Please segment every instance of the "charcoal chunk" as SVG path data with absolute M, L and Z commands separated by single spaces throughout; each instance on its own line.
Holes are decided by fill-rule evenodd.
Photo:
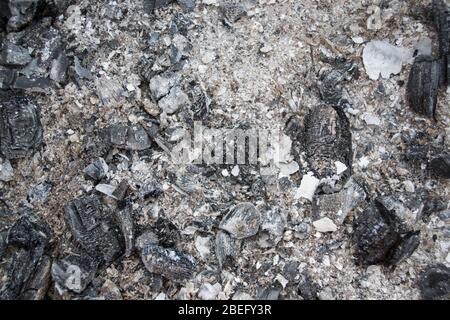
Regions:
M 450 269 L 444 265 L 440 264 L 431 266 L 422 274 L 419 285 L 423 299 L 428 300 L 435 300 L 439 299 L 448 300 L 450 297 Z
M 297 290 L 298 294 L 305 300 L 317 300 L 320 287 L 317 285 L 309 274 L 309 273 L 306 272 L 301 275 Z
M 131 150 L 137 151 L 142 150 L 149 149 L 151 146 L 151 142 L 149 137 L 145 129 L 140 126 L 115 125 L 115 126 L 110 127 L 109 132 L 112 145 L 120 149 Z
M 216 236 L 215 247 L 215 251 L 217 259 L 221 268 L 229 265 L 231 266 L 235 260 L 239 255 L 241 248 L 242 240 L 238 240 L 233 238 L 227 233 L 219 230 Z
M 113 223 L 111 218 L 104 210 L 97 196 L 93 195 L 76 199 L 65 205 L 65 217 L 69 227 L 75 239 L 88 254 L 97 261 L 107 264 L 111 263 L 119 257 L 123 251 L 122 245 L 117 226 Z
M 0 99 L 0 151 L 6 158 L 11 159 L 21 158 L 25 157 L 37 149 L 41 145 L 43 136 L 43 131 L 40 120 L 40 109 L 33 101 L 28 98 L 19 96 L 5 99 Z
M 125 246 L 125 254 L 128 258 L 131 255 L 134 248 L 135 233 L 134 230 L 134 223 L 132 215 L 132 209 L 131 204 L 127 204 L 122 210 L 119 210 L 116 214 L 124 238 Z
M 108 171 L 108 166 L 104 159 L 100 157 L 101 158 L 98 158 L 86 167 L 83 171 L 83 172 L 86 177 L 91 179 L 95 181 L 99 181 L 105 177 Z
M 419 233 L 407 230 L 400 220 L 393 212 L 388 210 L 379 200 L 374 200 L 369 206 L 355 221 L 353 239 L 356 245 L 355 254 L 358 264 L 365 265 L 383 264 L 388 265 L 394 265 L 409 257 L 416 249 L 420 243 Z
M 164 248 L 157 244 L 157 236 L 151 232 L 145 233 L 137 239 L 137 246 L 140 250 L 142 261 L 149 272 L 161 275 L 166 278 L 175 282 L 181 282 L 185 280 L 190 279 L 193 275 L 196 263 L 193 257 L 174 249 Z
M 98 263 L 87 255 L 68 255 L 62 259 L 53 262 L 51 272 L 54 281 L 58 290 L 62 291 L 67 289 L 76 293 L 82 293 L 94 278 L 97 271 Z
M 258 232 L 261 222 L 261 215 L 257 208 L 253 204 L 249 203 L 241 203 L 230 209 L 228 213 L 224 216 L 219 226 L 219 228 L 231 234 L 231 236 L 237 239 L 244 239 L 250 237 L 254 235 Z
M 67 8 L 70 3 L 70 0 L 34 0 L 30 1 L 16 0 L 9 0 L 9 5 L 10 15 L 9 20 L 7 25 L 7 29 L 9 32 L 14 31 L 14 32 L 19 31 L 24 28 L 28 26 L 34 19 L 39 19 L 43 17 L 51 16 L 55 16 L 63 12 Z
M 304 135 L 307 160 L 316 177 L 320 179 L 327 178 L 331 179 L 329 186 L 334 189 L 333 183 L 338 182 L 341 187 L 345 184 L 351 175 L 352 161 L 352 138 L 349 121 L 341 108 L 328 106 L 327 105 L 314 108 L 309 113 L 305 119 Z M 343 172 L 340 177 L 336 175 L 336 161 L 343 163 L 348 169 Z
M 51 190 L 53 185 L 49 182 L 45 181 L 36 185 L 32 188 L 29 191 L 27 195 L 27 199 L 31 204 L 44 202 L 47 198 Z
M 433 0 L 432 4 L 432 8 L 433 18 L 437 31 L 438 29 L 439 43 L 439 49 L 441 57 L 446 56 L 450 54 L 450 7 L 445 2 L 445 0 Z
M 417 57 L 412 67 L 409 77 L 407 87 L 407 95 L 410 107 L 417 113 L 431 118 L 435 116 L 437 100 L 437 96 L 440 82 L 442 77 L 442 70 L 441 61 L 430 56 L 422 56 Z
M 320 78 L 319 85 L 319 91 L 322 99 L 327 103 L 331 105 L 339 106 L 343 107 L 347 105 L 348 101 L 343 98 L 343 93 L 342 82 L 348 79 L 351 79 L 352 76 L 357 74 L 358 70 L 357 66 L 352 61 L 344 60 L 339 60 L 334 63 L 336 67 L 323 73 Z
M 5 66 L 12 67 L 19 67 L 27 65 L 32 59 L 27 49 L 9 42 L 6 42 L 1 46 L 0 51 L 0 64 Z
M 432 159 L 429 164 L 428 167 L 432 173 L 433 175 L 446 179 L 450 179 L 450 153 L 445 153 L 441 155 Z
M 48 278 L 50 261 L 46 253 L 51 241 L 53 235 L 49 226 L 38 218 L 28 209 L 24 209 L 20 212 L 21 216 L 8 231 L 6 242 L 7 246 L 3 259 L 6 263 L 3 281 L 0 291 L 0 299 L 42 299 L 47 291 L 48 285 Z

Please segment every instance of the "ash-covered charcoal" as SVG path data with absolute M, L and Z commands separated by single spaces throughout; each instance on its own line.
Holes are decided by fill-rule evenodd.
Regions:
M 343 89 L 341 84 L 343 81 L 350 80 L 352 76 L 357 75 L 358 71 L 357 65 L 352 62 L 354 61 L 344 60 L 340 59 L 334 63 L 336 67 L 330 70 L 326 71 L 321 75 L 319 83 L 319 91 L 323 100 L 327 103 L 331 105 L 345 107 L 350 103 L 345 99 L 343 97 Z
M 192 113 L 192 117 L 194 121 L 199 121 L 205 118 L 209 111 L 210 99 L 203 88 L 197 83 L 195 81 L 191 81 L 188 85 L 186 89 L 185 89 L 189 98 L 190 103 L 191 107 L 190 108 Z
M 440 82 L 442 77 L 442 72 L 441 61 L 429 56 L 423 56 L 423 55 L 416 58 L 410 73 L 407 86 L 407 95 L 410 107 L 416 112 L 431 118 L 435 116 L 437 100 L 437 96 Z
M 5 41 L 0 47 L 0 65 L 11 67 L 22 67 L 30 63 L 32 59 L 27 49 L 21 46 L 19 46 L 7 41 Z
M 436 28 L 439 33 L 439 47 L 441 55 L 448 55 L 450 52 L 450 8 L 446 1 L 447 0 L 432 0 L 432 10 L 433 18 Z
M 171 247 L 175 247 L 181 238 L 180 232 L 174 224 L 168 220 L 163 218 L 158 218 L 155 224 L 152 229 L 158 237 L 159 243 L 161 246 L 166 248 Z
M 89 178 L 95 181 L 99 181 L 105 177 L 109 169 L 109 168 L 107 164 L 104 159 L 100 157 L 95 160 L 90 164 L 83 170 L 85 177 Z
M 164 194 L 163 190 L 162 185 L 155 181 L 151 181 L 149 182 L 144 184 L 144 186 L 140 189 L 139 193 L 141 198 L 145 200 L 154 199 L 158 198 L 159 197 Z
M 287 220 L 285 214 L 279 210 L 275 209 L 263 211 L 262 215 L 261 224 L 262 237 L 260 237 L 259 241 L 263 246 L 268 247 L 275 246 L 281 239 L 283 235 L 287 225 Z
M 309 274 L 309 273 L 305 272 L 300 276 L 300 280 L 297 289 L 298 295 L 304 299 L 305 300 L 317 300 L 320 287 L 317 285 Z
M 174 86 L 167 95 L 161 98 L 158 103 L 159 108 L 166 114 L 171 115 L 182 109 L 189 107 L 191 104 L 191 102 L 188 95 L 184 92 L 182 88 L 178 86 Z
M 446 300 L 450 299 L 450 268 L 449 268 L 442 264 L 438 264 L 433 266 L 428 267 L 422 275 L 420 281 L 419 285 L 423 299 L 428 300 Z
M 76 199 L 65 205 L 65 217 L 68 225 L 75 239 L 88 254 L 93 258 L 108 265 L 119 257 L 123 252 L 121 240 L 117 226 L 113 224 L 111 217 L 103 210 L 103 207 L 98 197 L 94 195 L 90 195 Z
M 158 236 L 151 232 L 146 232 L 137 239 L 136 245 L 140 250 L 142 261 L 149 272 L 161 275 L 168 279 L 176 282 L 180 282 L 189 279 L 193 276 L 196 264 L 194 259 L 190 256 L 174 249 L 164 248 L 158 245 Z
M 350 179 L 341 191 L 337 193 L 319 195 L 314 198 L 313 209 L 314 219 L 320 219 L 326 217 L 330 218 L 336 225 L 341 225 L 349 213 L 365 200 L 366 194 L 363 188 L 357 182 L 352 179 Z
M 48 288 L 48 283 L 50 268 L 50 259 L 46 254 L 52 239 L 53 234 L 49 226 L 38 218 L 28 209 L 24 209 L 21 213 L 21 216 L 9 230 L 6 241 L 7 245 L 3 259 L 5 268 L 0 290 L 0 298 L 8 300 L 13 299 L 43 299 Z
M 86 155 L 90 159 L 94 158 L 105 157 L 112 148 L 110 133 L 108 128 L 99 129 L 94 131 L 93 133 L 87 134 L 84 140 L 84 147 Z
M 157 9 L 167 6 L 174 1 L 172 0 L 144 0 L 143 3 L 145 12 L 148 13 L 153 13 L 154 10 Z
M 428 168 L 434 176 L 446 179 L 450 179 L 450 153 L 446 152 L 432 159 L 428 165 Z
M 365 265 L 381 264 L 394 265 L 407 258 L 413 253 L 418 246 L 420 241 L 418 232 L 407 231 L 397 216 L 391 211 L 387 210 L 381 202 L 375 200 L 369 206 L 355 221 L 354 228 L 353 240 L 356 246 L 355 254 L 358 264 Z
M 29 1 L 17 0 L 9 0 L 9 8 L 11 16 L 10 17 L 7 26 L 7 30 L 10 32 L 20 31 L 27 26 L 34 20 L 49 16 L 55 16 L 63 12 L 70 4 L 71 0 L 33 0 Z
M 149 137 L 147 133 L 143 127 L 139 125 L 132 126 L 122 125 L 115 125 L 109 128 L 110 140 L 111 144 L 116 147 L 120 149 L 139 151 L 145 150 L 151 148 L 151 142 Z
M 86 255 L 78 255 L 72 254 L 53 262 L 51 272 L 56 288 L 60 292 L 67 290 L 77 293 L 82 293 L 94 278 L 97 271 L 98 263 L 88 256 Z
M 40 120 L 40 109 L 37 104 L 28 98 L 20 96 L 2 98 L 0 95 L 0 151 L 2 155 L 9 159 L 23 158 L 32 153 L 41 146 L 43 135 L 43 129 Z
M 331 193 L 342 188 L 352 174 L 352 136 L 349 121 L 344 112 L 341 108 L 324 105 L 312 109 L 305 118 L 304 131 L 304 136 L 306 155 L 309 165 L 318 179 L 325 179 L 329 180 L 322 186 L 322 190 L 327 193 Z M 344 165 L 348 168 L 341 173 L 337 166 L 337 161 Z
M 125 208 L 121 209 L 116 212 L 116 216 L 118 221 L 124 238 L 125 246 L 125 254 L 128 258 L 131 255 L 134 248 L 135 234 L 134 223 L 132 213 L 132 208 L 131 204 L 126 204 Z
M 67 77 L 67 71 L 70 65 L 70 62 L 67 56 L 64 52 L 61 52 L 55 60 L 53 60 L 51 67 L 49 76 L 51 80 L 52 80 L 58 83 L 62 83 L 66 81 Z
M 215 253 L 218 261 L 221 268 L 228 266 L 232 266 L 239 255 L 241 251 L 242 240 L 234 239 L 226 232 L 219 230 L 217 233 L 215 241 Z
M 177 3 L 184 9 L 182 10 L 189 11 L 193 11 L 195 8 L 196 4 L 196 0 L 177 0 Z
M 51 182 L 46 181 L 36 185 L 29 190 L 27 195 L 27 199 L 31 204 L 44 202 L 47 198 L 53 186 Z
M 237 21 L 247 15 L 247 9 L 245 5 L 245 1 L 235 0 L 221 0 L 220 3 L 219 9 L 223 16 L 224 22 L 228 25 L 230 26 Z
M 249 203 L 241 203 L 229 209 L 228 213 L 224 216 L 219 226 L 219 228 L 231 234 L 234 238 L 239 239 L 244 239 L 252 236 L 256 234 L 259 230 L 261 222 L 261 215 L 257 208 L 253 204 Z
M 17 77 L 17 72 L 13 70 L 7 69 L 0 69 L 0 90 L 6 90 L 12 88 Z

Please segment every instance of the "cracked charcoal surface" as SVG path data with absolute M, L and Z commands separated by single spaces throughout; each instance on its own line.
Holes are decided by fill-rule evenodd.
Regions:
M 395 264 L 408 257 L 416 250 L 420 242 L 420 238 L 417 232 L 406 231 L 402 223 L 396 215 L 385 207 L 380 201 L 375 201 L 355 220 L 354 241 L 356 245 L 355 254 L 358 262 L 364 265 L 381 264 Z
M 75 239 L 90 256 L 99 262 L 110 264 L 121 255 L 123 251 L 120 237 L 116 226 L 106 212 L 104 212 L 103 207 L 97 196 L 93 195 L 76 199 L 65 205 L 65 218 Z
M 341 181 L 337 184 L 343 185 L 347 181 L 351 174 L 352 162 L 352 141 L 349 121 L 341 108 L 328 106 L 321 106 L 315 108 L 306 116 L 304 129 L 306 154 L 308 163 L 315 174 L 319 179 L 328 178 Z M 348 169 L 337 179 L 333 177 L 336 175 L 335 163 L 337 161 L 344 163 Z M 334 188 L 333 182 L 330 188 Z
M 412 109 L 418 113 L 431 117 L 435 116 L 437 101 L 438 89 L 441 77 L 442 77 L 441 70 L 441 62 L 429 56 L 421 56 L 416 58 L 415 62 L 412 68 L 408 82 L 408 91 L 409 103 Z
M 0 0 L 0 294 L 2 298 L 51 299 L 448 299 L 449 236 L 449 205 L 448 166 L 450 103 L 447 89 L 450 65 L 448 54 L 448 7 L 443 0 L 405 1 L 304 1 L 228 0 L 130 1 L 94 2 L 86 0 L 44 0 L 29 2 Z M 202 121 L 203 128 L 281 130 L 281 161 L 264 174 L 263 165 L 232 164 L 218 165 L 175 163 L 169 154 L 187 132 L 194 138 L 194 121 Z M 368 66 L 362 55 L 375 40 L 406 54 L 400 71 L 372 81 L 367 71 L 384 66 Z M 298 196 L 300 184 L 310 171 L 319 181 L 319 188 L 303 183 L 313 201 Z M 317 220 L 331 218 L 334 232 L 318 233 Z M 202 141 L 205 147 L 213 146 L 208 136 Z M 81 277 L 79 283 L 73 276 L 78 266 Z
M 0 295 L 1 299 L 11 300 L 20 299 L 42 299 L 45 295 L 49 285 L 50 259 L 47 255 L 47 250 L 53 235 L 48 225 L 35 216 L 33 213 L 25 209 L 21 214 L 22 215 L 11 227 L 8 231 L 6 238 L 5 254 L 2 258 L 1 270 L 6 279 L 0 288 Z
M 0 113 L 0 151 L 3 156 L 9 159 L 23 158 L 40 147 L 43 139 L 43 130 L 40 118 L 40 108 L 31 100 L 25 97 L 6 97 L 4 98 L 0 96 L 0 102 L 1 106 Z

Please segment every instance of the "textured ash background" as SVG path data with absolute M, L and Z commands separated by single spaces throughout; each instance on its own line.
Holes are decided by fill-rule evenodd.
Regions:
M 401 137 L 423 132 L 447 149 L 450 136 L 449 97 L 444 91 L 440 94 L 436 122 L 414 114 L 406 104 L 405 91 L 410 65 L 405 65 L 400 74 L 374 81 L 367 78 L 362 61 L 362 50 L 367 42 L 374 39 L 388 40 L 392 44 L 413 48 L 419 39 L 429 36 L 437 46 L 435 29 L 421 14 L 419 1 L 383 1 L 381 30 L 366 30 L 367 6 L 381 1 L 317 1 L 245 0 L 246 15 L 229 26 L 222 24 L 221 0 L 198 1 L 194 12 L 184 12 L 176 3 L 155 11 L 154 15 L 144 13 L 142 1 L 83 1 L 78 1 L 56 20 L 55 25 L 65 35 L 68 55 L 76 56 L 92 75 L 92 79 L 80 79 L 44 93 L 30 93 L 41 106 L 45 146 L 32 157 L 13 162 L 14 178 L 11 182 L 0 182 L 2 197 L 13 210 L 25 202 L 31 187 L 48 180 L 53 186 L 46 200 L 41 203 L 27 204 L 50 224 L 56 235 L 55 257 L 71 251 L 71 237 L 63 219 L 63 204 L 91 190 L 95 186 L 83 177 L 82 170 L 89 163 L 84 155 L 83 142 L 89 131 L 89 126 L 101 127 L 124 122 L 139 123 L 143 121 L 143 112 L 148 112 L 161 122 L 161 130 L 168 140 L 173 127 L 191 128 L 180 114 L 161 115 L 157 106 L 150 99 L 147 85 L 140 77 L 140 62 L 150 56 L 149 40 L 153 32 L 161 32 L 160 45 L 168 47 L 177 39 L 170 29 L 171 21 L 180 13 L 193 21 L 185 37 L 192 47 L 179 74 L 197 80 L 212 99 L 205 125 L 216 128 L 246 125 L 263 128 L 282 127 L 293 114 L 303 117 L 310 108 L 321 103 L 317 87 L 318 75 L 323 68 L 331 68 L 319 57 L 341 55 L 355 60 L 360 70 L 360 78 L 344 83 L 345 95 L 354 105 L 347 115 L 351 124 L 354 154 L 353 177 L 363 180 L 368 188 L 368 200 L 380 195 L 402 194 L 407 198 L 422 189 L 449 204 L 449 181 L 434 178 L 422 169 L 404 161 L 403 156 L 407 146 Z M 182 235 L 177 247 L 196 258 L 198 263 L 194 278 L 181 284 L 176 284 L 147 273 L 137 253 L 100 271 L 95 281 L 100 286 L 107 280 L 113 281 L 125 299 L 183 298 L 188 299 L 210 296 L 218 298 L 263 298 L 265 288 L 285 299 L 299 299 L 297 288 L 301 273 L 307 272 L 318 287 L 318 296 L 322 299 L 418 299 L 420 295 L 417 284 L 420 273 L 431 263 L 450 264 L 448 211 L 434 214 L 427 219 L 416 221 L 415 229 L 421 231 L 421 244 L 411 257 L 393 269 L 379 266 L 364 267 L 355 266 L 351 238 L 353 219 L 367 206 L 365 202 L 353 210 L 338 231 L 331 233 L 317 233 L 312 225 L 311 204 L 306 200 L 294 200 L 294 193 L 303 177 L 299 171 L 287 179 L 264 181 L 256 170 L 241 167 L 239 176 L 224 176 L 222 167 L 212 167 L 210 176 L 196 172 L 191 166 L 181 167 L 171 164 L 166 154 L 155 144 L 147 153 L 131 153 L 108 173 L 107 182 L 115 186 L 125 178 L 135 192 L 147 181 L 156 180 L 163 186 L 164 195 L 151 203 L 135 201 L 133 208 L 134 219 L 143 227 L 151 225 L 158 216 L 166 217 L 178 227 Z M 261 233 L 245 240 L 242 251 L 234 266 L 220 271 L 214 251 L 214 239 L 224 208 L 240 202 L 251 202 L 262 212 L 278 210 L 287 218 L 287 227 L 277 244 L 267 244 Z M 119 86 L 121 94 L 104 104 L 100 98 L 109 86 Z M 184 182 L 185 193 L 174 187 L 174 178 Z M 263 186 L 260 191 L 251 187 L 260 179 Z M 215 287 L 208 290 L 207 282 Z

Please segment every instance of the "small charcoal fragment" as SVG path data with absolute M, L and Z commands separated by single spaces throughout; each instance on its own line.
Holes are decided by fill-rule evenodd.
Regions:
M 145 184 L 140 190 L 140 196 L 144 199 L 151 199 L 151 198 L 155 199 L 164 194 L 164 192 L 161 185 L 155 181 L 151 181 L 151 182 Z
M 149 272 L 161 275 L 170 280 L 177 282 L 181 282 L 192 277 L 193 273 L 194 273 L 195 263 L 194 259 L 190 256 L 173 249 L 164 248 L 158 245 L 157 235 L 151 232 L 146 232 L 137 239 L 136 245 L 140 250 L 142 260 L 144 264 Z
M 44 202 L 47 198 L 51 190 L 53 185 L 49 182 L 46 181 L 44 182 L 36 185 L 32 188 L 29 191 L 27 195 L 27 199 L 31 204 Z
M 177 227 L 173 223 L 166 219 L 162 218 L 158 218 L 158 219 L 152 229 L 158 237 L 159 243 L 162 247 L 173 247 L 177 244 L 181 237 L 180 233 Z
M 304 132 L 307 160 L 316 177 L 320 179 L 327 178 L 331 179 L 327 186 L 333 191 L 339 187 L 332 185 L 338 182 L 342 187 L 347 181 L 351 175 L 352 161 L 352 138 L 349 121 L 341 108 L 326 106 L 315 107 L 305 118 L 305 125 Z M 340 176 L 336 174 L 336 163 L 337 161 L 345 165 L 348 169 L 343 172 Z
M 43 136 L 43 131 L 40 120 L 40 108 L 30 99 L 23 97 L 14 97 L 3 99 L 0 98 L 0 151 L 6 158 L 11 159 L 22 158 L 33 152 L 41 145 Z
M 70 62 L 65 53 L 60 53 L 58 57 L 53 61 L 50 72 L 50 79 L 58 83 L 62 83 L 66 80 L 67 76 L 67 71 L 70 64 Z
M 358 263 L 362 265 L 368 265 L 379 264 L 394 265 L 407 258 L 413 253 L 418 246 L 420 241 L 418 233 L 405 230 L 405 227 L 397 216 L 391 211 L 387 210 L 385 206 L 380 202 L 376 200 L 369 205 L 369 206 L 355 221 L 354 232 L 353 239 L 356 245 L 356 249 L 355 253 Z
M 357 73 L 357 66 L 351 61 L 337 61 L 337 67 L 329 71 L 324 72 L 321 76 L 319 84 L 319 89 L 322 99 L 327 103 L 331 105 L 340 106 L 344 107 L 348 102 L 342 97 L 343 91 L 341 83 L 352 76 L 352 75 Z
M 61 291 L 66 289 L 77 293 L 83 292 L 96 275 L 98 263 L 86 255 L 69 255 L 60 260 L 53 262 L 51 273 L 58 290 Z
M 130 150 L 137 151 L 149 149 L 151 146 L 151 142 L 149 137 L 147 133 L 144 128 L 138 125 L 134 126 L 116 125 L 109 128 L 109 131 L 111 144 L 120 149 Z
M 26 65 L 31 62 L 32 59 L 27 49 L 9 42 L 5 42 L 0 48 L 0 65 L 11 67 L 21 67 Z
M 99 181 L 105 177 L 109 169 L 107 164 L 103 158 L 98 158 L 84 169 L 83 172 L 86 177 L 91 179 L 95 181 Z
M 331 219 L 337 225 L 341 225 L 349 213 L 361 203 L 365 198 L 366 194 L 361 186 L 352 179 L 351 178 L 341 191 L 337 193 L 319 195 L 315 197 L 313 205 L 313 213 L 316 219 L 327 217 Z
M 298 294 L 305 300 L 317 300 L 318 298 L 318 293 L 320 289 L 320 287 L 314 282 L 312 278 L 309 274 L 305 272 L 305 273 L 301 275 L 301 278 L 299 282 L 297 290 L 298 290 Z
M 112 195 L 116 200 L 121 201 L 125 198 L 129 189 L 129 185 L 127 181 L 126 180 L 122 180 L 112 193 Z
M 231 234 L 234 238 L 239 239 L 244 239 L 250 237 L 254 235 L 258 232 L 261 222 L 261 215 L 257 208 L 253 204 L 249 203 L 241 203 L 230 209 L 228 213 L 224 216 L 219 226 L 219 228 L 226 231 Z
M 432 174 L 438 177 L 446 179 L 450 179 L 450 153 L 445 153 L 441 155 L 432 159 L 429 164 L 428 167 Z
M 423 299 L 428 300 L 433 300 L 437 299 L 448 300 L 450 297 L 450 269 L 444 265 L 438 264 L 430 267 L 422 274 L 419 286 L 422 294 Z
M 134 248 L 134 240 L 135 235 L 134 230 L 134 223 L 132 215 L 132 209 L 131 205 L 126 205 L 124 208 L 116 213 L 117 218 L 119 222 L 122 233 L 124 237 L 125 247 L 125 254 L 128 258 L 130 256 Z
M 441 62 L 430 56 L 418 56 L 416 59 L 412 67 L 409 77 L 407 88 L 407 94 L 410 107 L 416 112 L 431 118 L 435 116 L 438 90 L 442 75 Z
M 221 268 L 225 266 L 232 265 L 239 255 L 241 250 L 241 245 L 242 241 L 232 238 L 228 233 L 219 230 L 217 233 L 215 243 L 215 251 L 217 259 Z
M 111 263 L 121 255 L 123 250 L 120 241 L 118 229 L 112 222 L 110 217 L 103 211 L 103 208 L 97 196 L 93 195 L 82 197 L 69 202 L 65 207 L 65 217 L 68 224 L 75 239 L 90 256 L 100 262 L 107 264 Z

